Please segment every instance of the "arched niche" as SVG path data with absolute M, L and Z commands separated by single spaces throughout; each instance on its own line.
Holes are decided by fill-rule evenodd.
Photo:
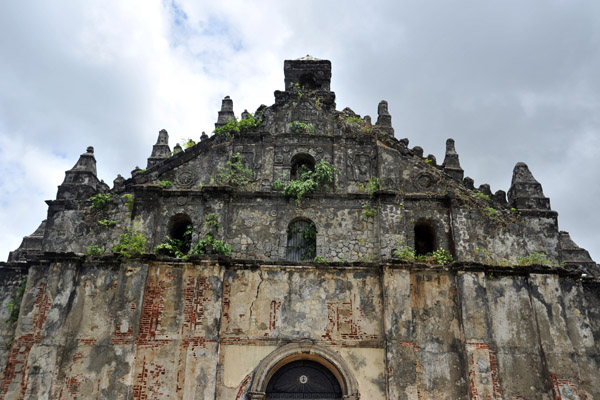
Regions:
M 418 255 L 423 255 L 434 252 L 437 248 L 437 239 L 436 230 L 433 222 L 427 219 L 421 219 L 415 224 L 414 229 L 414 243 L 415 253 Z
M 182 244 L 182 251 L 187 252 L 191 245 L 191 227 L 193 226 L 191 218 L 187 214 L 179 213 L 174 215 L 169 219 L 168 226 L 168 234 L 171 239 L 181 240 Z
M 315 165 L 315 160 L 310 154 L 306 153 L 298 153 L 292 157 L 290 164 L 290 179 L 300 179 L 303 172 L 314 171 Z
M 312 73 L 305 73 L 300 76 L 299 80 L 299 84 L 302 89 L 309 90 L 320 89 L 321 85 L 317 83 L 317 81 Z
M 299 361 L 308 361 L 316 364 L 325 369 L 325 374 L 331 374 L 337 381 L 341 390 L 341 399 L 348 400 L 359 400 L 360 397 L 357 382 L 347 364 L 338 354 L 327 348 L 316 345 L 310 342 L 301 342 L 286 345 L 274 351 L 262 360 L 256 369 L 248 395 L 248 399 L 253 400 L 269 400 L 267 396 L 267 388 L 271 379 L 281 370 L 289 365 L 293 365 Z

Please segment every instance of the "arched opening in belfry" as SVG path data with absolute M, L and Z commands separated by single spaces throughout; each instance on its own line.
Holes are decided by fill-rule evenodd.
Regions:
M 317 84 L 317 83 L 315 78 L 313 74 L 309 73 L 305 73 L 300 76 L 299 80 L 299 84 L 302 89 L 309 90 L 319 89 L 321 85 Z
M 436 250 L 437 244 L 435 228 L 432 222 L 428 220 L 420 220 L 415 224 L 414 231 L 414 247 L 416 255 L 424 255 L 432 252 Z
M 190 249 L 192 237 L 193 230 L 193 226 L 191 218 L 186 214 L 180 213 L 171 217 L 168 224 L 168 234 L 171 239 L 177 240 L 181 242 L 180 248 L 183 253 L 187 253 Z
M 288 363 L 284 365 L 275 372 L 268 382 L 266 392 L 266 400 L 275 399 L 342 399 L 342 389 L 340 383 L 332 372 L 323 365 L 315 361 L 309 360 L 296 360 Z
M 302 179 L 304 175 L 310 173 L 314 171 L 315 164 L 315 160 L 310 154 L 304 153 L 299 153 L 294 156 L 291 161 L 290 178 L 295 180 Z
M 316 229 L 315 225 L 312 221 L 303 218 L 294 220 L 289 224 L 287 232 L 286 260 L 290 261 L 308 261 L 313 260 L 316 255 Z

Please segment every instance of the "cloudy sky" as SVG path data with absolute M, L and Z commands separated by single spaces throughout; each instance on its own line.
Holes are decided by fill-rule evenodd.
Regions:
M 0 2 L 0 261 L 19 245 L 22 237 L 33 232 L 46 214 L 45 200 L 55 198 L 57 187 L 88 145 L 94 145 L 99 177 L 111 185 L 118 173 L 128 178 L 137 164 L 143 169 L 160 129 L 168 129 L 172 146 L 184 138 L 198 139 L 203 131 L 212 132 L 222 97 L 231 95 L 237 116 L 245 109 L 253 112 L 261 104 L 273 104 L 273 90 L 283 89 L 283 61 L 309 55 L 333 61 L 332 90 L 336 91 L 338 108 L 351 107 L 357 114 L 376 116 L 378 101 L 388 99 L 396 135 L 443 160 L 445 139 L 453 137 L 466 175 L 474 178 L 476 186 L 488 182 L 493 190 L 508 190 L 515 163 L 526 161 L 559 215 L 559 229 L 569 231 L 574 241 L 591 252 L 593 259 L 600 262 L 600 2 L 584 0 L 483 0 L 305 1 L 99 0 L 21 0 Z

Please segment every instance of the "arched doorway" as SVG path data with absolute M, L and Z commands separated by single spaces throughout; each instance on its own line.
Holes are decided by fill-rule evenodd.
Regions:
M 333 373 L 321 364 L 317 362 L 309 360 L 298 360 L 285 365 L 274 374 L 269 381 L 266 392 L 266 400 L 283 399 L 342 399 L 342 393 L 340 385 Z
M 301 399 L 331 399 L 360 400 L 357 382 L 345 361 L 335 352 L 319 345 L 314 345 L 310 340 L 286 345 L 274 351 L 262 360 L 255 371 L 251 386 L 247 396 L 250 400 Z

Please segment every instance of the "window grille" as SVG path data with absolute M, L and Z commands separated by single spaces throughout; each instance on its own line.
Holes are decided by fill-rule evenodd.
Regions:
M 316 230 L 313 222 L 305 220 L 298 220 L 291 223 L 288 228 L 286 259 L 290 261 L 303 261 L 312 260 L 316 255 Z

